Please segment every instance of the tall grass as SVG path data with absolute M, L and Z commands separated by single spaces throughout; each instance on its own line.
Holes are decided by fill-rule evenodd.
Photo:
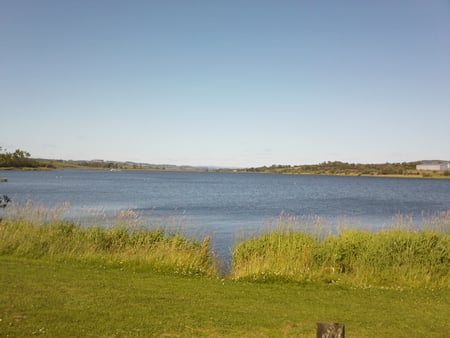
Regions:
M 340 227 L 337 233 L 326 233 L 319 218 L 298 218 L 286 215 L 280 215 L 276 229 L 249 239 L 240 240 L 233 249 L 230 274 L 232 278 L 259 281 L 281 280 L 338 283 L 359 287 L 450 287 L 450 211 L 425 218 L 420 226 L 416 226 L 411 217 L 399 216 L 394 219 L 392 227 L 376 231 Z M 211 253 L 209 236 L 200 241 L 160 228 L 146 229 L 140 217 L 131 210 L 119 212 L 112 226 L 83 226 L 75 222 L 66 221 L 62 218 L 67 206 L 47 208 L 27 202 L 23 205 L 8 205 L 0 222 L 0 255 L 61 260 L 78 260 L 127 268 L 149 269 L 186 275 L 202 275 L 215 276 L 219 275 L 217 259 Z
M 121 212 L 118 216 L 115 224 L 111 227 L 99 226 L 82 226 L 74 222 L 66 221 L 60 218 L 61 208 L 50 209 L 28 203 L 21 207 L 17 205 L 7 209 L 3 219 L 0 223 L 0 255 L 9 255 L 33 258 L 48 258 L 60 260 L 78 260 L 128 267 L 149 268 L 155 270 L 186 275 L 204 275 L 215 276 L 217 272 L 216 261 L 211 252 L 209 246 L 210 237 L 205 237 L 203 241 L 186 238 L 179 233 L 169 232 L 162 229 L 147 229 L 140 226 L 135 214 L 131 211 Z
M 450 287 L 450 229 L 449 225 L 450 213 L 446 212 L 432 218 L 425 228 L 418 229 L 411 225 L 410 221 L 401 223 L 409 226 L 398 226 L 373 232 L 359 229 L 344 229 L 335 234 L 320 236 L 286 227 L 238 243 L 233 250 L 232 277 L 238 279 L 247 279 L 261 281 L 272 280 L 321 281 L 329 283 L 344 283 L 359 287 L 381 286 L 398 287 Z

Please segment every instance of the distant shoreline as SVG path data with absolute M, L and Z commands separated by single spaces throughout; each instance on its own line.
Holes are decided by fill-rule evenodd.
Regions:
M 336 161 L 334 162 L 324 162 L 319 164 L 309 165 L 298 165 L 294 166 L 288 165 L 276 165 L 253 168 L 239 169 L 236 171 L 241 172 L 276 173 L 285 174 L 319 175 L 344 176 L 354 177 L 358 176 L 371 177 L 384 177 L 407 178 L 450 178 L 450 170 L 433 171 L 431 170 L 418 170 L 417 165 L 423 161 L 396 163 L 372 164 L 344 163 L 345 162 Z
M 235 172 L 238 173 L 245 173 L 268 174 L 273 174 L 292 175 L 315 176 L 325 176 L 348 177 L 362 177 L 385 178 L 401 178 L 424 179 L 450 179 L 450 174 L 449 176 L 435 175 L 429 174 L 432 176 L 416 175 L 410 175 L 392 174 L 388 174 L 384 175 L 378 174 L 370 175 L 372 174 L 342 174 L 320 173 L 288 173 L 272 172 L 268 171 L 264 172 L 256 172 L 240 171 Z
M 0 167 L 0 171 L 41 171 L 64 170 L 68 169 L 73 170 L 88 170 L 109 171 L 113 172 L 122 171 L 136 171 L 159 172 L 192 172 L 205 173 L 209 172 L 214 173 L 234 173 L 243 174 L 247 173 L 260 174 L 275 174 L 292 175 L 329 176 L 352 177 L 397 178 L 428 179 L 450 179 L 450 173 L 448 174 L 440 172 L 438 173 L 430 171 L 422 171 L 421 173 L 407 174 L 375 174 L 353 173 L 340 173 L 318 172 L 285 172 L 266 170 L 262 171 L 258 171 L 246 169 L 223 169 L 219 168 L 215 169 L 195 168 L 126 168 L 114 169 L 94 167 L 75 167 L 69 166 L 65 167 L 61 166 L 61 167 L 52 168 L 48 167 L 26 167 L 22 168 L 6 167 Z
M 0 170 L 43 170 L 68 169 L 117 171 L 126 170 L 150 171 L 191 172 L 219 172 L 242 173 L 271 173 L 305 175 L 318 175 L 339 176 L 356 177 L 360 176 L 367 177 L 420 178 L 427 178 L 450 179 L 450 170 L 423 170 L 418 167 L 427 161 L 421 161 L 394 163 L 374 163 L 370 164 L 352 163 L 337 161 L 328 161 L 317 164 L 295 165 L 275 165 L 258 167 L 242 168 L 224 168 L 213 166 L 199 166 L 181 165 L 140 163 L 128 161 L 88 160 L 59 160 L 36 158 L 30 158 L 28 153 L 18 150 L 14 153 L 5 153 L 3 157 L 15 157 L 16 153 L 24 155 L 13 161 L 6 161 L 0 162 Z

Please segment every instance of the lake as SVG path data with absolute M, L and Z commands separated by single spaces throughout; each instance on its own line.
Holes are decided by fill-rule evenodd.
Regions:
M 29 200 L 50 207 L 60 206 L 67 201 L 68 207 L 63 216 L 87 224 L 92 223 L 111 224 L 118 213 L 131 209 L 130 215 L 138 215 L 140 223 L 148 225 L 156 223 L 180 230 L 190 235 L 211 235 L 214 249 L 219 256 L 227 257 L 234 242 L 238 239 L 273 227 L 280 215 L 297 217 L 297 226 L 301 227 L 307 223 L 318 223 L 332 230 L 341 225 L 375 229 L 391 225 L 399 214 L 410 217 L 419 225 L 424 217 L 450 210 L 450 180 L 367 177 L 357 177 L 239 173 L 193 172 L 110 171 L 96 170 L 66 170 L 48 171 L 0 171 L 0 176 L 8 179 L 7 183 L 0 183 L 0 195 L 8 195 L 13 201 L 22 202 Z

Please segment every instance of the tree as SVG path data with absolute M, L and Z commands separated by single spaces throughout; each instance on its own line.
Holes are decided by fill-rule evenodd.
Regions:
M 9 152 L 4 148 L 0 146 L 0 167 L 36 167 L 39 165 L 38 161 L 31 159 L 30 156 L 31 156 L 29 152 L 17 149 L 13 153 Z

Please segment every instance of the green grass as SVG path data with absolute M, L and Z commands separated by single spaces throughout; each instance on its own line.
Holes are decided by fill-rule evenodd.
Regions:
M 243 240 L 235 246 L 233 253 L 232 274 L 233 278 L 259 281 L 276 280 L 308 281 L 345 284 L 355 287 L 409 287 L 450 288 L 450 212 L 427 220 L 427 227 L 418 230 L 402 220 L 398 226 L 374 232 L 360 229 L 345 229 L 337 233 L 324 236 L 310 234 L 282 224 L 277 229 L 254 238 Z M 287 219 L 280 219 L 281 224 Z
M 217 264 L 209 249 L 209 236 L 201 242 L 195 240 L 188 239 L 176 233 L 168 233 L 161 229 L 153 229 L 131 228 L 121 225 L 110 227 L 83 227 L 74 223 L 65 221 L 54 221 L 36 224 L 25 219 L 7 220 L 0 221 L 0 255 L 39 259 L 44 258 L 51 259 L 55 261 L 80 261 L 113 266 L 149 269 L 169 273 L 185 275 L 217 275 Z
M 137 270 L 130 267 L 120 268 L 85 262 L 57 262 L 46 259 L 31 259 L 2 256 L 0 262 L 0 337 L 30 337 L 36 335 L 51 337 L 207 337 L 315 337 L 316 321 L 336 321 L 345 323 L 347 337 L 448 337 L 450 330 L 450 289 L 435 290 L 425 289 L 406 290 L 386 289 L 361 289 L 313 283 L 253 283 L 204 277 L 186 277 L 156 273 L 150 270 Z
M 209 236 L 200 241 L 158 229 L 143 229 L 132 212 L 124 212 L 111 227 L 84 226 L 61 220 L 59 211 L 30 206 L 24 209 L 7 206 L 4 220 L 0 222 L 0 337 L 27 337 L 38 335 L 53 337 L 202 337 L 313 337 L 318 321 L 337 321 L 345 324 L 347 337 L 450 337 L 450 275 L 449 212 L 427 220 L 427 230 L 416 230 L 401 219 L 407 225 L 377 232 L 346 229 L 334 235 L 311 234 L 283 226 L 290 217 L 280 217 L 280 226 L 277 230 L 240 242 L 233 251 L 232 273 L 225 278 L 218 277 L 217 264 L 209 249 Z M 320 227 L 313 221 L 309 229 Z

